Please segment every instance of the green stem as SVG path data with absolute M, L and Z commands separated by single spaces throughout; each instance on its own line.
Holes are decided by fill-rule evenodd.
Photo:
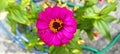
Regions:
M 98 51 L 97 49 L 87 46 L 82 46 L 82 50 L 83 49 L 89 50 L 95 53 L 99 52 Z
M 69 2 L 64 2 L 60 1 L 64 4 L 66 4 L 70 7 L 79 6 L 77 7 L 82 8 L 84 6 L 80 5 L 77 5 L 73 3 Z M 57 0 L 53 0 L 56 2 L 57 2 Z
M 112 47 L 117 41 L 120 37 L 120 33 L 115 37 L 113 37 L 115 38 L 111 41 L 109 45 L 108 45 L 99 52 L 103 53 L 105 52 Z
M 62 2 L 64 3 L 71 7 L 78 6 L 80 8 L 84 7 L 81 5 L 76 5 L 70 2 Z
M 102 54 L 111 48 L 117 41 L 120 37 L 120 33 L 115 37 L 114 38 L 109 44 L 110 45 L 108 45 L 100 51 L 98 51 L 98 50 L 91 47 L 86 46 L 82 46 L 82 50 L 83 49 L 89 50 L 95 53 L 96 54 Z

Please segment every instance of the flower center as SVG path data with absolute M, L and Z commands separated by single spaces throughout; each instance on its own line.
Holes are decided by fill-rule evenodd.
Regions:
M 49 26 L 49 27 L 51 31 L 56 32 L 62 29 L 62 21 L 58 19 L 53 20 L 55 19 L 51 20 Z
M 60 27 L 60 23 L 56 22 L 53 23 L 53 28 L 58 29 Z

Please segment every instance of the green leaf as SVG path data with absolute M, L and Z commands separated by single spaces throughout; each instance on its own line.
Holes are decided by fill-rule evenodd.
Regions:
M 68 43 L 66 47 L 69 49 L 70 52 L 68 53 L 75 54 L 82 54 L 82 50 L 80 46 L 77 41 L 79 40 L 76 41 L 74 38 L 73 40 L 71 40 L 69 44 Z M 80 51 L 76 52 L 72 52 L 75 50 L 76 50 L 76 49 Z M 73 46 L 73 47 L 72 48 L 72 46 Z
M 15 22 L 12 20 L 8 19 L 7 23 L 11 26 L 11 29 L 14 34 L 16 34 L 16 26 L 17 22 Z
M 100 19 L 99 15 L 98 17 L 97 14 L 93 13 L 90 13 L 85 15 L 84 14 L 83 18 L 87 18 L 94 19 Z
M 36 16 L 38 16 L 39 10 L 38 11 L 36 5 L 32 2 L 31 1 L 30 9 L 30 13 L 26 13 L 29 15 L 27 17 L 32 20 L 34 20 L 39 17 Z
M 95 12 L 93 13 L 98 13 L 99 12 L 99 8 L 95 5 L 91 7 L 93 8 L 91 9 Z
M 37 12 L 37 8 L 35 4 L 33 3 L 31 3 L 31 11 L 30 9 L 31 13 L 36 13 Z
M 84 6 L 87 7 L 94 5 L 97 3 L 97 0 L 85 0 L 85 2 Z
M 54 51 L 55 47 L 54 46 L 50 46 L 49 48 L 49 52 L 52 53 Z
M 44 45 L 41 45 L 36 43 L 35 46 L 37 49 L 38 50 L 43 51 L 41 52 L 46 52 L 45 49 Z M 40 40 L 39 42 L 41 42 Z
M 30 32 L 27 32 L 26 31 L 25 36 L 29 41 L 29 43 L 25 43 L 24 45 L 26 46 L 28 50 L 32 50 L 36 44 L 38 40 L 38 35 L 35 34 Z
M 103 19 L 107 24 L 109 24 L 115 20 L 116 20 L 116 18 L 110 15 L 107 15 L 109 16 L 105 16 L 107 17 Z
M 6 2 L 10 3 L 8 4 L 14 3 L 17 1 L 15 0 L 7 0 Z
M 0 0 L 0 11 L 1 11 L 8 7 L 8 2 L 5 0 Z
M 97 13 L 99 12 L 97 7 L 94 5 L 95 6 L 87 7 L 85 9 L 85 13 L 84 11 L 85 14 L 81 16 L 84 18 L 97 19 L 99 19 L 100 18 Z
M 27 50 L 29 50 L 29 51 L 33 49 L 35 45 L 34 43 L 30 43 L 26 45 Z
M 110 30 L 108 25 L 102 20 L 96 20 L 94 24 L 94 25 L 98 31 L 102 33 L 107 39 L 111 40 Z
M 75 54 L 82 54 L 82 51 L 79 44 L 78 45 L 78 40 L 82 39 L 80 37 L 80 29 L 77 29 L 73 39 L 68 43 L 66 47 L 69 49 L 70 53 Z M 76 49 L 80 51 L 79 52 L 73 53 L 74 49 L 75 51 Z M 70 47 L 73 46 L 75 47 Z
M 92 40 L 93 40 L 93 35 L 94 37 L 92 30 L 88 30 L 90 31 L 86 31 L 89 39 Z
M 22 19 L 23 16 L 18 13 L 20 12 L 16 10 L 15 12 L 15 10 L 13 11 L 12 12 L 8 14 L 8 18 L 11 19 L 12 19 L 19 23 L 25 24 L 26 23 L 24 19 Z
M 40 44 L 43 43 L 39 38 L 39 37 L 36 33 L 30 32 L 26 32 L 25 35 L 26 37 L 29 41 L 29 43 L 24 43 L 24 44 L 27 48 L 27 50 L 31 50 L 35 47 L 38 51 L 39 50 L 43 52 L 46 52 L 46 47 L 45 49 L 44 44 Z
M 117 23 L 120 23 L 120 18 L 119 18 Z
M 25 11 L 24 11 L 19 7 L 21 6 L 10 5 L 8 9 L 9 12 L 8 17 L 8 18 L 13 20 L 19 23 L 28 25 L 29 24 L 29 20 L 26 15 Z
M 109 4 L 100 11 L 100 14 L 103 14 L 101 15 L 106 14 L 107 15 L 108 14 L 116 8 L 117 4 L 116 2 Z
M 66 48 L 66 47 L 58 46 L 60 47 L 55 47 L 51 49 L 53 50 L 49 53 L 52 54 L 72 54 L 70 53 L 69 53 L 69 49 Z
M 99 18 L 96 13 L 96 10 L 93 8 L 97 8 L 94 6 L 90 7 L 86 7 L 78 9 L 75 13 L 75 17 L 78 25 L 77 28 L 79 28 L 81 30 L 91 30 L 89 29 L 93 28 L 93 24 L 95 20 L 95 19 L 99 19 Z
M 25 34 L 26 36 L 30 41 L 30 42 L 35 43 L 33 42 L 37 42 L 39 36 L 35 33 L 36 34 L 29 32 L 28 32 Z
M 91 30 L 93 28 L 93 24 L 95 20 L 94 19 L 90 19 L 86 18 L 84 19 L 79 19 L 80 21 L 78 25 L 79 27 L 78 28 L 82 30 Z
M 30 5 L 30 0 L 21 0 L 21 4 L 20 5 L 21 7 L 25 7 L 29 5 Z
M 78 41 L 80 38 L 80 29 L 77 29 L 73 39 L 76 41 Z
M 44 6 L 40 6 L 38 10 L 39 11 L 40 11 L 44 10 Z

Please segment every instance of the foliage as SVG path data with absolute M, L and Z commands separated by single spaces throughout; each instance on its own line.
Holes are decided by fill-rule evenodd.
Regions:
M 23 41 L 24 44 L 28 50 L 33 50 L 31 49 L 37 48 L 37 50 L 46 51 L 44 49 L 44 47 L 45 49 L 44 44 L 40 44 L 43 42 L 37 38 L 40 38 L 38 37 L 36 28 L 34 25 L 34 29 L 33 27 L 31 30 L 26 27 L 32 26 L 31 25 L 31 24 L 35 25 L 36 19 L 37 19 L 37 15 L 42 9 L 43 11 L 43 7 L 41 7 L 43 6 L 39 7 L 39 11 L 36 6 L 33 2 L 30 2 L 30 0 L 21 0 L 21 3 L 17 3 L 16 5 L 16 0 L 12 0 L 4 1 L 6 0 L 1 0 L 0 4 L 1 6 L 0 5 L 0 10 L 5 10 L 9 12 L 8 16 L 6 17 L 8 17 L 8 21 L 7 22 L 11 27 L 13 33 L 16 34 L 17 25 L 22 25 L 22 29 L 23 29 L 25 33 L 24 34 L 29 41 L 30 39 L 29 43 L 27 43 Z M 31 31 L 32 29 L 32 33 Z M 6 6 L 3 6 L 4 5 Z
M 108 39 L 111 40 L 110 32 L 109 25 L 113 20 L 114 20 L 116 19 L 112 16 L 108 14 L 115 9 L 117 4 L 118 3 L 114 2 L 110 4 L 109 4 L 102 9 L 103 10 L 98 11 L 97 7 L 94 5 L 90 5 L 92 6 L 86 7 L 86 6 L 82 8 L 80 8 L 76 11 L 75 12 L 75 16 L 77 20 L 78 26 L 78 27 L 80 30 L 84 30 L 88 35 L 89 38 L 92 39 L 93 39 L 93 34 L 92 29 L 93 31 L 94 27 L 100 32 L 104 35 L 102 36 L 104 36 Z M 87 0 L 85 1 L 88 2 Z
M 5 9 L 8 5 L 8 4 L 9 3 L 4 0 L 0 0 L 0 11 Z

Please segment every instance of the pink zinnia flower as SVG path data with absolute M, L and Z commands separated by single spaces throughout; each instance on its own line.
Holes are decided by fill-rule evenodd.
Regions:
M 100 1 L 100 3 L 104 1 L 102 0 L 98 0 L 99 3 Z
M 61 7 L 56 6 L 52 7 L 47 7 L 44 11 L 40 12 L 38 16 L 39 16 L 38 20 L 37 21 L 36 26 L 38 29 L 38 34 L 40 35 L 40 39 L 44 41 L 43 42 L 49 46 L 54 45 L 55 46 L 59 46 L 65 44 L 66 44 L 73 38 L 75 31 L 76 33 L 76 28 L 77 24 L 75 18 L 73 18 L 73 12 L 64 7 L 63 8 Z

